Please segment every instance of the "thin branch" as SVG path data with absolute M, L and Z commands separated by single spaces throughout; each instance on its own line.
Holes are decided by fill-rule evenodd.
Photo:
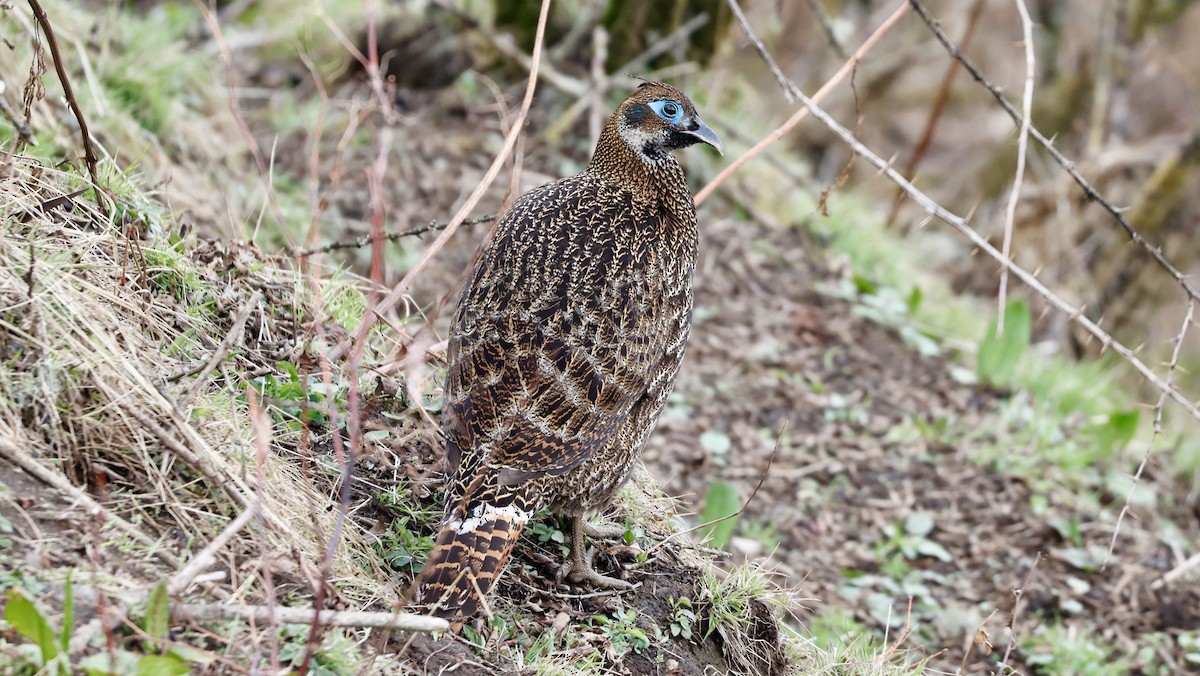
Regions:
M 795 98 L 788 86 L 789 79 L 783 73 L 770 54 L 757 34 L 751 29 L 748 21 L 737 0 L 726 0 L 728 4 L 750 42 L 752 43 L 762 59 L 766 63 L 783 90 L 788 103 L 795 103 Z M 843 54 L 842 59 L 847 58 Z
M 778 141 L 809 114 L 808 108 L 802 106 L 788 120 L 744 154 L 729 164 L 696 195 L 695 202 L 697 206 L 703 203 L 717 187 L 750 160 Z M 863 43 L 859 48 L 827 82 L 815 94 L 812 101 L 820 101 L 855 68 L 864 55 L 896 24 L 909 8 L 908 4 L 901 4 Z M 786 89 L 799 99 L 803 94 L 790 80 L 786 80 Z M 748 32 L 752 32 L 751 26 L 743 23 L 743 28 Z
M 291 256 L 299 258 L 304 258 L 333 251 L 371 246 L 376 238 L 374 234 L 368 233 L 354 239 L 335 242 L 315 247 L 293 250 Z M 443 230 L 448 227 L 449 223 L 439 223 L 435 221 L 423 226 L 400 232 L 383 235 L 381 239 L 390 242 L 394 242 L 406 237 L 417 236 L 430 232 Z M 463 225 L 471 225 L 495 221 L 495 215 L 484 215 L 463 220 Z
M 1166 258 L 1160 247 L 1153 246 L 1135 230 L 1118 208 L 1106 200 L 1077 170 L 1072 161 L 1067 158 L 1035 127 L 1030 127 L 1030 134 L 1072 178 L 1081 189 L 1088 200 L 1097 203 L 1114 218 L 1128 237 L 1146 251 L 1181 287 L 1190 299 L 1200 300 L 1200 294 L 1186 279 L 1183 273 Z M 954 60 L 959 61 L 975 80 L 991 93 L 1001 107 L 1016 123 L 1020 124 L 1022 116 L 1013 106 L 998 87 L 986 79 L 979 69 L 965 56 L 941 29 L 937 22 L 919 0 L 907 0 Z
M 507 160 L 516 142 L 517 137 L 523 129 L 531 106 L 536 85 L 549 9 L 550 0 L 542 0 L 526 93 L 519 113 L 502 147 L 484 177 L 444 230 L 407 274 L 379 304 L 374 312 L 364 317 L 363 321 L 368 329 L 403 296 L 410 290 L 415 278 L 450 238 L 481 199 Z M 349 341 L 345 340 L 330 351 L 329 358 L 335 361 L 342 356 L 349 347 Z
M 216 563 L 216 553 L 221 549 L 239 532 L 247 525 L 257 512 L 256 505 L 244 511 L 215 538 L 198 553 L 188 561 L 187 565 L 174 574 L 168 582 L 167 587 L 168 595 L 177 596 L 185 591 L 198 576 Z
M 197 605 L 171 604 L 171 617 L 173 622 L 197 622 L 219 620 L 239 620 L 266 624 L 272 616 L 278 623 L 308 625 L 316 622 L 325 627 L 350 627 L 377 628 L 423 632 L 441 632 L 449 630 L 449 624 L 446 620 L 436 617 L 406 613 L 325 610 L 318 613 L 309 608 L 275 607 L 228 604 L 203 604 Z
M 958 62 L 952 60 L 948 65 L 942 79 L 938 93 L 931 107 L 930 113 L 919 139 L 902 174 L 910 180 L 915 180 L 917 171 L 932 142 L 935 130 L 948 103 L 952 84 L 961 66 Z M 985 0 L 975 0 L 968 17 L 967 24 L 960 39 L 961 49 L 966 49 L 970 42 L 980 19 Z M 898 189 L 886 222 L 889 227 L 894 224 L 903 201 L 904 193 Z
M 97 171 L 98 157 L 92 143 L 88 126 L 85 118 L 74 95 L 72 87 L 63 62 L 56 37 L 48 17 L 38 0 L 28 0 L 31 8 L 40 26 L 45 34 L 57 75 L 63 88 L 66 101 L 79 125 L 85 154 L 85 162 L 93 188 L 98 206 L 104 214 L 108 212 L 103 197 L 104 191 L 98 179 Z
M 1017 163 L 1011 193 L 1006 207 L 1002 248 L 1002 255 L 1007 259 L 1011 259 L 1011 248 L 1016 209 L 1019 199 L 1025 171 L 1036 68 L 1032 30 L 1032 23 L 1024 0 L 1014 0 L 1020 15 L 1025 52 L 1026 70 L 1022 103 L 1022 116 L 1018 141 Z M 997 338 L 1002 335 L 1005 318 L 1005 309 L 1009 274 L 1007 268 L 1001 268 L 998 296 L 998 315 L 996 327 Z
M 244 331 L 244 327 L 250 315 L 259 302 L 262 296 L 261 292 L 255 291 L 238 312 L 229 331 L 202 368 L 197 376 L 177 399 L 176 405 L 181 408 L 187 408 L 199 389 L 216 368 L 222 363 L 234 343 L 239 341 Z
M 1162 419 L 1167 393 L 1161 392 L 1154 409 L 1153 431 L 1151 439 L 1134 475 L 1124 504 L 1119 514 L 1115 525 L 1107 554 L 1101 566 L 1102 570 L 1106 568 L 1113 553 L 1124 517 L 1131 511 L 1132 497 L 1158 441 L 1162 439 Z M 1174 374 L 1178 367 L 1179 358 L 1184 340 L 1193 320 L 1196 301 L 1189 299 L 1184 319 L 1181 328 L 1174 341 L 1174 345 L 1164 381 L 1170 386 Z
M 1038 564 L 1043 557 L 1040 551 L 1035 554 L 1035 558 L 1027 575 L 1022 584 L 1019 588 L 1013 590 L 1014 600 L 1014 605 L 1009 617 L 1007 625 L 1009 632 L 1010 639 L 1003 657 L 1001 661 L 1002 664 L 1007 664 L 1012 649 L 1017 642 L 1016 622 L 1019 616 L 1020 606 L 1021 601 L 1032 580 Z

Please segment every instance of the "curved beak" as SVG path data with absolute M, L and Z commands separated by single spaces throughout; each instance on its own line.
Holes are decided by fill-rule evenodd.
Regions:
M 698 116 L 694 116 L 688 122 L 688 127 L 681 131 L 713 147 L 723 156 L 723 143 L 719 136 L 701 120 Z

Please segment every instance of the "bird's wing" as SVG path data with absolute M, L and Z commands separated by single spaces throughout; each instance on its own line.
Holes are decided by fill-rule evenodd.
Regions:
M 648 335 L 642 323 L 647 302 L 637 285 L 618 281 L 629 264 L 617 238 L 633 216 L 629 207 L 608 196 L 594 194 L 602 188 L 567 181 L 551 184 L 520 199 L 504 217 L 472 273 L 459 304 L 451 344 L 445 415 L 452 465 L 458 466 L 460 476 L 472 474 L 483 464 L 500 469 L 502 482 L 518 482 L 534 476 L 567 472 L 612 443 L 634 404 L 643 397 L 663 350 L 652 345 L 662 338 Z

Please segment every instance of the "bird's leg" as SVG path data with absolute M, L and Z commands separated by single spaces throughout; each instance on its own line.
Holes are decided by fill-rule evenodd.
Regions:
M 614 538 L 623 539 L 626 532 L 626 527 L 622 525 L 604 526 L 597 526 L 587 522 L 582 516 L 574 517 L 584 522 L 583 529 L 585 534 L 592 539 L 609 539 Z
M 585 533 L 589 528 L 583 515 L 576 514 L 570 516 L 571 522 L 571 551 L 570 558 L 559 572 L 561 577 L 574 582 L 585 582 L 594 587 L 609 589 L 629 589 L 633 587 L 630 583 L 620 579 L 603 575 L 595 571 L 592 565 L 593 552 L 587 546 Z

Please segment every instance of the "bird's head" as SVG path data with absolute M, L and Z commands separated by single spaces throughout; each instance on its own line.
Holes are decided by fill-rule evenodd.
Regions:
M 696 143 L 707 143 L 723 154 L 723 144 L 719 136 L 702 121 L 690 99 L 676 88 L 658 82 L 646 82 L 625 100 L 614 114 L 613 119 L 622 140 L 648 161 L 655 162 L 666 158 L 671 150 L 687 147 Z

